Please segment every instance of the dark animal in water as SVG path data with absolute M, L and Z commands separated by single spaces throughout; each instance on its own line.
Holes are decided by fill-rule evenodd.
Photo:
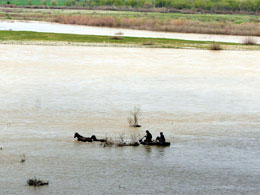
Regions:
M 87 142 L 92 142 L 92 138 L 86 137 L 81 136 L 81 135 L 76 132 L 74 135 L 74 138 L 77 138 L 78 141 Z
M 93 135 L 90 137 L 86 137 L 82 136 L 76 132 L 74 135 L 74 138 L 77 138 L 78 141 L 87 142 L 97 141 L 102 142 L 106 142 L 106 139 L 97 139 L 95 135 Z
M 91 138 L 93 141 L 106 142 L 106 139 L 97 139 L 95 135 L 92 135 Z

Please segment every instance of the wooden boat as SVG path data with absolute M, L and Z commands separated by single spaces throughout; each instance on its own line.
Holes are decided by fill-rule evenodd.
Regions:
M 147 142 L 142 141 L 139 143 L 143 145 L 158 146 L 170 146 L 170 142 Z

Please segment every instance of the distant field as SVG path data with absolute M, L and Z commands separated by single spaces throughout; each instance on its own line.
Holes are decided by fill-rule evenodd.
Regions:
M 188 10 L 194 12 L 195 10 L 199 11 L 203 10 L 204 11 L 215 13 L 216 11 L 223 12 L 251 12 L 258 13 L 260 10 L 260 0 L 1 0 L 1 4 L 9 4 L 21 6 L 34 5 L 45 5 L 75 7 L 100 7 L 104 6 L 109 7 L 114 9 L 117 8 L 128 8 L 154 10 L 154 8 L 162 8 L 178 10 Z
M 9 0 L 10 4 L 15 5 L 28 6 L 30 1 L 30 0 L 29 1 L 27 0 Z M 43 0 L 31 0 L 31 6 L 32 5 L 43 5 Z M 56 0 L 58 4 L 56 5 L 60 6 L 64 6 L 66 1 L 67 0 Z M 7 2 L 9 1 L 7 0 L 0 0 L 1 4 L 4 5 L 2 4 L 8 4 Z M 51 5 L 51 0 L 46 0 L 47 5 Z
M 260 15 L 246 15 L 224 14 L 193 14 L 171 13 L 149 12 L 144 12 L 122 11 L 114 11 L 92 10 L 77 10 L 43 9 L 35 9 L 13 8 L 0 8 L 0 12 L 2 19 L 6 14 L 14 19 L 19 19 L 23 17 L 29 16 L 33 18 L 34 16 L 41 15 L 43 16 L 42 20 L 45 20 L 47 16 L 49 17 L 53 17 L 57 15 L 69 15 L 67 16 L 76 15 L 85 15 L 104 16 L 108 16 L 120 18 L 137 18 L 160 19 L 164 20 L 171 19 L 181 19 L 197 21 L 204 22 L 229 22 L 234 24 L 249 23 L 249 22 L 256 23 L 260 23 Z

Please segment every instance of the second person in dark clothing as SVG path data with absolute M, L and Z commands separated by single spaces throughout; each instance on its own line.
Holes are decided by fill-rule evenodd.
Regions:
M 162 142 L 161 143 L 165 142 L 165 138 L 162 131 L 161 133 L 160 131 L 160 137 L 159 135 L 156 139 L 156 141 Z

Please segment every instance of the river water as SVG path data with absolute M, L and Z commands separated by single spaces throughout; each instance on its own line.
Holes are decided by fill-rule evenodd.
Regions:
M 0 175 L 0 194 L 258 194 L 260 190 L 260 101 L 260 56 L 258 51 L 218 51 L 132 48 L 117 48 L 58 46 L 37 46 L 1 45 L 0 50 L 0 133 Z M 86 136 L 94 134 L 99 138 L 110 137 L 116 139 L 123 133 L 127 141 L 131 135 L 142 136 L 147 128 L 155 137 L 163 130 L 167 140 L 172 142 L 171 147 L 103 147 L 97 143 L 79 143 L 73 140 L 73 135 L 76 131 Z M 141 129 L 129 128 L 127 120 L 130 112 L 138 104 L 143 112 L 140 118 Z M 37 188 L 26 186 L 26 180 L 35 176 L 50 182 L 49 186 Z M 27 157 L 25 163 L 20 163 L 22 153 Z
M 142 30 L 122 29 L 118 28 L 98 27 L 90 26 L 74 25 L 51 23 L 47 22 L 31 21 L 26 21 L 4 20 L 0 20 L 0 30 L 28 31 L 42 32 L 63 33 L 75 34 L 88 35 L 96 35 L 113 36 L 117 33 L 122 33 L 122 36 L 135 37 L 159 38 L 180 39 L 184 40 L 203 41 L 229 42 L 238 43 L 243 43 L 247 37 L 243 36 L 223 35 L 205 34 L 183 33 L 179 33 L 159 32 Z M 260 42 L 260 37 L 251 37 L 255 42 L 259 44 Z

